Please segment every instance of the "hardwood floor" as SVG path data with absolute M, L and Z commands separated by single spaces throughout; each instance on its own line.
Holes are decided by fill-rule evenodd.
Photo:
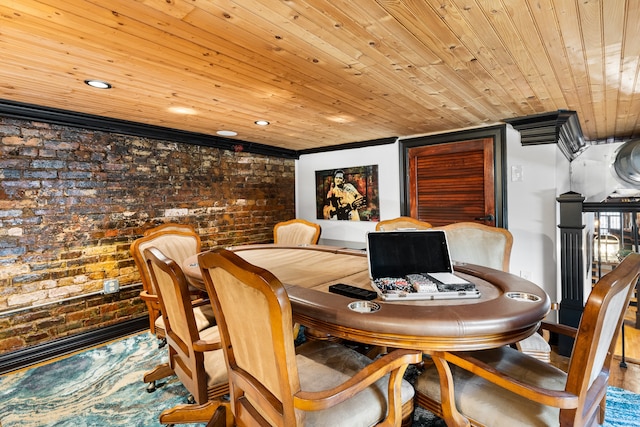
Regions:
M 632 391 L 636 393 L 640 393 L 640 330 L 635 328 L 635 323 L 637 307 L 633 306 L 628 310 L 625 317 L 624 338 L 624 360 L 626 368 L 620 366 L 622 359 L 622 336 L 619 337 L 611 368 L 611 372 L 610 385 Z

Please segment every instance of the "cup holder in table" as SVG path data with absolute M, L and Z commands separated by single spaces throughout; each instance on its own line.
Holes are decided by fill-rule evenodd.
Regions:
M 372 313 L 380 310 L 380 306 L 378 303 L 370 301 L 355 301 L 348 304 L 348 309 L 361 313 Z
M 508 292 L 506 296 L 514 300 L 521 301 L 536 302 L 541 301 L 541 297 L 538 296 L 533 294 L 522 292 Z

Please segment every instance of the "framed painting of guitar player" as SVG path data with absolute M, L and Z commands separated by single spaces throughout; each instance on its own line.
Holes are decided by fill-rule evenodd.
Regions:
M 371 165 L 328 170 L 316 171 L 316 193 L 317 219 L 336 220 L 369 221 L 379 221 L 378 169 L 378 165 Z

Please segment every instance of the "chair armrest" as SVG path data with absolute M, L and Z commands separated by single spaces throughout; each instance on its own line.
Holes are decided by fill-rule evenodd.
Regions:
M 578 404 L 578 395 L 564 391 L 547 389 L 525 383 L 501 372 L 489 365 L 474 357 L 472 353 L 446 352 L 443 354 L 446 361 L 454 364 L 503 388 L 526 398 L 542 404 L 563 409 L 568 409 L 577 408 Z
M 193 342 L 193 347 L 195 351 L 200 352 L 204 352 L 218 350 L 222 348 L 220 341 L 208 341 L 199 339 Z
M 567 336 L 575 338 L 577 333 L 577 328 L 566 325 L 554 323 L 546 322 L 543 321 L 541 324 L 540 329 L 548 330 L 548 331 L 561 334 Z
M 159 299 L 157 295 L 148 293 L 149 292 L 145 290 L 141 290 L 139 295 L 142 300 L 145 301 L 157 303 L 159 304 Z
M 190 295 L 202 298 L 208 298 L 207 292 L 204 290 L 194 287 L 191 285 L 189 285 L 189 293 Z
M 390 380 L 397 379 L 398 384 L 402 380 L 402 376 L 409 364 L 418 363 L 422 361 L 422 351 L 398 349 L 374 361 L 345 382 L 333 388 L 325 390 L 312 392 L 308 391 L 300 391 L 294 395 L 294 406 L 299 409 L 309 411 L 322 410 L 336 405 L 350 398 L 359 392 L 365 389 L 388 373 L 392 373 Z M 399 387 L 397 389 L 399 393 Z
M 196 307 L 205 305 L 210 304 L 210 300 L 207 298 L 199 298 L 191 301 L 193 307 Z

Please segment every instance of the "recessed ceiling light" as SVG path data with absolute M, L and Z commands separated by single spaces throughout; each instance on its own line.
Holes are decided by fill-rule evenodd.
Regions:
M 256 120 L 254 123 L 257 125 L 262 126 L 266 126 L 270 124 L 270 122 L 266 120 Z
M 354 120 L 353 117 L 344 115 L 340 116 L 331 116 L 327 117 L 328 119 L 329 120 L 338 123 L 348 123 L 353 121 Z
M 169 107 L 169 111 L 173 113 L 187 115 L 194 115 L 198 113 L 195 109 L 186 107 L 179 107 L 175 106 L 173 107 Z
M 220 130 L 216 132 L 216 133 L 221 136 L 237 136 L 237 132 L 228 130 Z
M 104 81 L 92 79 L 91 79 L 83 81 L 86 82 L 84 83 L 95 88 L 104 89 L 109 89 L 113 86 L 109 83 Z

